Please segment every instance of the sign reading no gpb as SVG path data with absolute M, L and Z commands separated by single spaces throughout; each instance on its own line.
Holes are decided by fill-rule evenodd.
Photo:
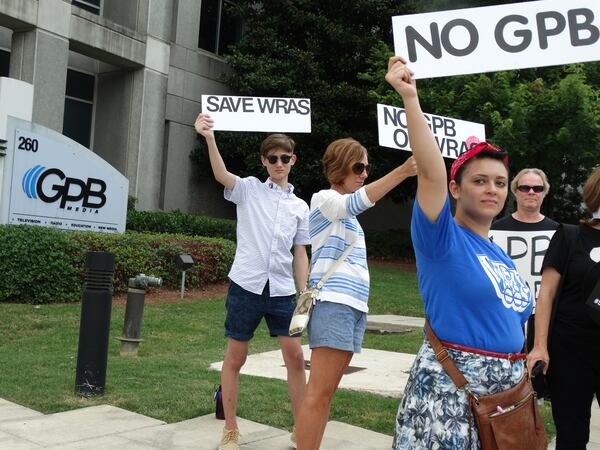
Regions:
M 425 78 L 565 64 L 579 62 L 596 61 L 600 59 L 600 0 L 541 0 L 503 5 L 453 10 L 431 13 L 396 16 L 392 19 L 395 53 L 408 58 L 408 64 L 415 73 L 415 78 Z

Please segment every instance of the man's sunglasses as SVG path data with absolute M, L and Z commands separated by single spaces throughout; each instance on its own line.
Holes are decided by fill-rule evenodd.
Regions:
M 288 164 L 291 160 L 292 156 L 290 155 L 283 155 L 279 156 L 275 155 L 270 155 L 266 157 L 266 158 L 270 164 L 274 165 L 275 164 L 276 164 L 279 159 L 281 160 L 282 164 Z
M 521 185 L 517 187 L 517 190 L 523 193 L 527 193 L 531 190 L 532 190 L 536 193 L 542 193 L 544 190 L 544 186 L 542 185 L 528 186 L 530 185 Z
M 353 164 L 351 168 L 353 173 L 357 175 L 361 175 L 365 170 L 367 174 L 368 175 L 371 169 L 371 165 L 369 164 L 365 164 L 361 162 L 356 162 L 358 163 Z

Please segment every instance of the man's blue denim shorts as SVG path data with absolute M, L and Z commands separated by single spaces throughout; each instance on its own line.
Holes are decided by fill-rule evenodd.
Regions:
M 326 347 L 360 354 L 367 322 L 367 313 L 362 312 L 347 305 L 325 301 L 317 301 L 313 308 L 308 327 L 308 342 L 310 348 Z
M 289 326 L 296 302 L 294 294 L 288 296 L 270 297 L 269 285 L 268 281 L 261 295 L 250 292 L 230 280 L 226 304 L 227 313 L 225 321 L 225 336 L 240 341 L 250 341 L 264 316 L 271 336 L 289 336 Z

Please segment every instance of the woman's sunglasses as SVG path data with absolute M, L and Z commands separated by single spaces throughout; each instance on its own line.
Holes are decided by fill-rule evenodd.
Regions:
M 365 164 L 361 162 L 356 162 L 358 163 L 353 164 L 351 168 L 353 173 L 357 175 L 361 175 L 365 170 L 367 174 L 368 175 L 371 169 L 371 165 L 369 164 Z
M 288 164 L 291 160 L 292 156 L 290 155 L 283 155 L 279 156 L 275 155 L 270 155 L 266 157 L 266 158 L 269 163 L 273 165 L 276 164 L 279 159 L 281 160 L 282 164 Z
M 523 193 L 527 193 L 531 190 L 532 190 L 536 193 L 542 193 L 544 190 L 544 186 L 542 185 L 528 186 L 530 185 L 521 185 L 517 187 L 517 190 Z

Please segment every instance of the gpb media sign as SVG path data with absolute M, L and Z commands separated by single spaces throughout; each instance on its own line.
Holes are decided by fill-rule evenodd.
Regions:
M 5 176 L 3 192 L 10 192 L 8 202 L 3 202 L 0 214 L 3 223 L 36 225 L 75 230 L 85 230 L 112 233 L 125 231 L 128 188 L 128 180 L 107 162 L 91 151 L 57 132 L 36 124 L 9 117 L 9 136 L 15 139 L 9 143 L 7 162 L 12 171 L 10 176 Z
M 106 204 L 106 184 L 103 180 L 91 177 L 84 181 L 80 179 L 66 176 L 63 171 L 57 168 L 53 168 L 47 169 L 39 164 L 26 171 L 22 179 L 22 188 L 29 199 L 39 199 L 47 203 L 59 202 L 59 207 L 71 209 L 73 206 L 67 206 L 67 202 L 82 202 L 82 207 L 84 210 L 88 208 L 96 208 L 96 212 Z M 55 184 L 52 179 L 57 177 L 60 182 Z M 44 183 L 49 179 L 51 183 Z
M 425 78 L 554 65 L 600 60 L 600 2 L 596 0 L 543 0 L 520 3 L 420 14 L 397 16 L 392 19 L 395 53 L 407 58 L 416 78 Z

